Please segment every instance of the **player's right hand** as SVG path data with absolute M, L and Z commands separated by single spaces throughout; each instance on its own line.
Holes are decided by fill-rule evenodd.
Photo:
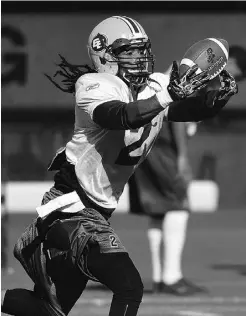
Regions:
M 169 84 L 167 88 L 170 95 L 174 102 L 185 98 L 193 94 L 197 91 L 202 88 L 209 82 L 210 78 L 207 71 L 204 71 L 198 74 L 195 74 L 198 68 L 197 64 L 189 68 L 188 69 L 180 79 L 179 73 L 179 69 L 177 61 L 173 61 L 173 63 L 170 75 L 170 80 Z

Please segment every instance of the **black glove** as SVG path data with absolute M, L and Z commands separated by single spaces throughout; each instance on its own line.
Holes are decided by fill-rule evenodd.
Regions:
M 216 90 L 211 90 L 206 93 L 205 99 L 205 103 L 207 107 L 212 108 L 215 113 L 221 110 L 227 103 L 231 96 L 232 96 L 237 93 L 238 93 L 238 85 L 237 85 L 235 80 L 230 73 L 225 70 L 224 70 L 219 74 L 220 84 L 220 88 Z
M 238 92 L 238 86 L 234 78 L 228 71 L 224 70 L 220 73 L 220 75 L 221 87 L 218 92 L 216 96 L 215 101 L 218 100 L 228 99 L 235 94 L 239 93 Z
M 202 88 L 209 82 L 210 78 L 209 74 L 208 76 L 208 71 L 204 71 L 199 74 L 195 75 L 196 70 L 197 71 L 198 67 L 199 66 L 195 65 L 189 68 L 181 78 L 180 79 L 178 65 L 176 61 L 173 61 L 172 69 L 171 71 L 169 84 L 167 88 L 170 95 L 174 102 L 185 98 L 191 95 Z

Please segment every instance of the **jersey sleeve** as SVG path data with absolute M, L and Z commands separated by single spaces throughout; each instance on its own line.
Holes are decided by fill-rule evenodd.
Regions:
M 167 87 L 170 81 L 170 74 L 168 72 L 164 73 L 163 73 L 156 72 L 151 75 L 150 76 L 151 79 L 154 80 L 159 83 L 160 86 L 162 90 L 166 90 L 167 92 Z
M 76 89 L 76 94 L 75 94 L 77 106 L 82 109 L 89 114 L 92 119 L 93 116 L 93 112 L 97 106 L 103 103 L 117 100 L 124 101 L 122 95 L 121 87 L 115 82 L 102 74 L 88 74 L 81 77 L 77 82 L 75 87 Z

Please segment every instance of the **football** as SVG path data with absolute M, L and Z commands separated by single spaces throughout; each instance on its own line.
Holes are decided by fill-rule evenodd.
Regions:
M 206 38 L 206 39 L 199 41 L 195 43 L 187 50 L 182 59 L 180 63 L 179 73 L 181 77 L 187 70 L 189 68 L 196 64 L 199 67 L 196 73 L 197 74 L 207 69 L 211 80 L 217 76 L 225 67 L 227 63 L 229 54 L 229 46 L 227 41 L 223 39 L 215 38 Z

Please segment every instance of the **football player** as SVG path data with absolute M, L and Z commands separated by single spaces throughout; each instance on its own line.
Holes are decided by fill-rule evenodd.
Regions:
M 196 67 L 190 68 L 185 74 L 181 86 L 178 71 L 178 66 L 175 62 L 170 76 L 153 72 L 154 58 L 151 49 L 151 42 L 141 25 L 130 17 L 114 16 L 103 21 L 95 27 L 89 37 L 88 50 L 93 66 L 78 66 L 70 64 L 62 57 L 60 69 L 55 75 L 61 75 L 63 79 L 61 83 L 48 76 L 56 86 L 66 92 L 75 93 L 75 126 L 72 138 L 63 149 L 59 150 L 49 166 L 49 170 L 56 170 L 53 187 L 44 194 L 42 205 L 37 207 L 38 217 L 26 230 L 17 241 L 14 250 L 15 257 L 19 260 L 35 284 L 34 291 L 19 289 L 8 290 L 2 294 L 2 312 L 14 315 L 67 315 L 70 311 L 83 291 L 89 279 L 101 282 L 114 292 L 109 314 L 111 316 L 136 316 L 143 293 L 143 286 L 140 275 L 119 238 L 108 221 L 116 207 L 127 180 L 151 149 L 164 119 L 178 121 L 198 121 L 215 115 L 226 103 L 229 97 L 234 93 L 231 89 L 233 78 L 229 78 L 226 87 L 208 98 L 214 105 L 208 108 L 206 98 L 195 96 L 195 102 L 186 99 L 209 82 L 209 75 L 205 72 L 195 76 Z M 190 89 L 186 89 L 185 82 L 191 82 Z M 200 102 L 202 105 L 198 110 L 196 105 Z
M 163 122 L 163 125 L 152 149 L 146 158 L 136 170 L 129 182 L 131 212 L 147 216 L 148 224 L 147 234 L 151 258 L 152 278 L 152 293 L 166 293 L 179 296 L 185 296 L 200 293 L 206 293 L 205 288 L 198 286 L 183 276 L 182 261 L 183 250 L 185 245 L 187 228 L 189 216 L 189 208 L 187 196 L 187 191 L 188 185 L 192 178 L 192 171 L 189 162 L 188 156 L 186 122 Z

